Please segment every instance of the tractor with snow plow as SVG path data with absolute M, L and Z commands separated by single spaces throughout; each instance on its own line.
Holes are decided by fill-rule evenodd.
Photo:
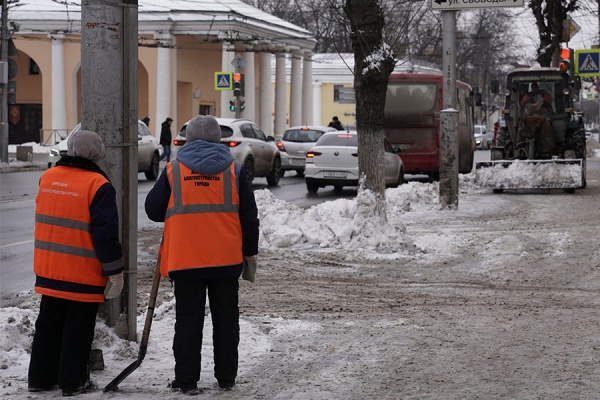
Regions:
M 517 69 L 508 74 L 506 84 L 507 93 L 505 105 L 502 111 L 504 123 L 498 130 L 496 145 L 491 149 L 491 161 L 476 163 L 476 181 L 481 187 L 490 188 L 497 194 L 509 189 L 562 189 L 570 193 L 586 186 L 585 174 L 586 168 L 586 141 L 585 130 L 582 120 L 575 114 L 574 103 L 579 98 L 580 82 L 578 77 L 571 76 L 566 68 L 539 68 L 535 69 Z M 498 84 L 492 84 L 492 88 L 498 92 Z

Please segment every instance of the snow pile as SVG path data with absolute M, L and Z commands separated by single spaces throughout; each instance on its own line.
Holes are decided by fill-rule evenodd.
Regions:
M 259 246 L 264 248 L 327 249 L 338 249 L 347 250 L 346 255 L 359 253 L 373 257 L 389 254 L 403 255 L 414 249 L 411 239 L 405 235 L 405 229 L 403 225 L 391 222 L 404 213 L 416 209 L 430 209 L 439 208 L 438 185 L 412 182 L 386 191 L 387 224 L 372 216 L 372 212 L 377 206 L 377 196 L 368 190 L 360 191 L 355 199 L 341 199 L 327 202 L 305 209 L 278 199 L 267 189 L 254 191 L 261 223 Z
M 476 170 L 476 180 L 482 187 L 511 189 L 512 188 L 569 188 L 582 186 L 581 164 L 577 162 L 570 163 L 563 160 L 556 162 L 552 160 L 544 161 L 537 161 L 517 160 L 512 162 L 504 162 L 502 161 L 492 162 L 492 167 L 480 168 Z
M 8 152 L 11 153 L 16 153 L 16 150 L 17 146 L 30 146 L 32 147 L 33 153 L 40 154 L 49 153 L 52 147 L 53 146 L 45 146 L 35 142 L 29 142 L 18 145 L 8 145 Z

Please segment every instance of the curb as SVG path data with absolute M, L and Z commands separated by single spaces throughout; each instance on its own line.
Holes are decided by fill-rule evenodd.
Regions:
M 47 169 L 47 165 L 39 163 L 19 163 L 19 165 L 12 165 L 8 164 L 0 164 L 0 173 L 20 172 L 27 171 L 39 171 Z

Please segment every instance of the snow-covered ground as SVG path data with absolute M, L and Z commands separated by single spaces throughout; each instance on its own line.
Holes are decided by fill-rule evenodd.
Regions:
M 277 199 L 266 189 L 255 192 L 261 220 L 260 250 L 262 259 L 273 265 L 289 256 L 301 258 L 310 253 L 312 261 L 305 268 L 317 268 L 320 256 L 325 266 L 332 262 L 347 262 L 355 273 L 373 274 L 372 269 L 362 270 L 358 261 L 390 265 L 410 258 L 416 264 L 427 261 L 428 265 L 444 265 L 449 254 L 457 255 L 457 247 L 462 247 L 460 228 L 449 234 L 444 233 L 448 223 L 456 224 L 459 218 L 475 219 L 514 207 L 510 197 L 495 196 L 474 184 L 475 172 L 460 177 L 460 197 L 458 210 L 440 208 L 437 184 L 411 182 L 398 188 L 386 190 L 387 225 L 376 224 L 363 211 L 374 205 L 374 198 L 367 193 L 361 193 L 354 199 L 341 199 L 302 209 Z M 253 385 L 252 378 L 265 361 L 284 353 L 280 343 L 287 341 L 304 343 L 304 351 L 316 351 L 309 345 L 312 335 L 324 328 L 319 321 L 296 318 L 282 318 L 276 315 L 250 313 L 246 316 L 242 310 L 238 385 L 232 393 L 218 391 L 212 372 L 212 327 L 209 317 L 205 321 L 201 379 L 200 386 L 206 390 L 199 398 L 217 397 L 227 399 L 256 398 L 244 391 Z M 163 280 L 161 287 L 162 296 L 155 313 L 147 355 L 141 366 L 121 384 L 118 392 L 104 394 L 100 390 L 80 397 L 91 399 L 176 399 L 184 396 L 169 391 L 166 386 L 173 378 L 174 362 L 171 349 L 174 321 L 174 299 L 168 283 Z M 40 399 L 61 397 L 59 390 L 41 394 L 27 392 L 27 373 L 29 354 L 39 300 L 34 294 L 17 307 L 0 308 L 0 399 Z M 94 346 L 103 350 L 106 369 L 92 373 L 92 379 L 101 389 L 136 358 L 139 345 L 119 337 L 99 319 Z M 324 375 L 312 382 L 312 394 L 263 396 L 259 398 L 303 399 L 336 398 L 319 393 L 319 387 L 326 388 L 337 377 Z M 148 285 L 147 281 L 138 289 L 140 309 L 137 321 L 139 335 L 144 324 Z M 568 239 L 550 235 L 539 240 L 550 241 L 558 255 L 568 243 Z M 242 281 L 241 303 L 245 302 L 244 293 L 253 290 L 252 284 Z M 430 225 L 422 225 L 408 233 L 405 225 L 430 220 Z M 497 242 L 493 247 L 488 240 L 486 246 L 500 252 L 507 243 Z M 138 252 L 151 263 L 153 259 L 146 246 Z M 597 144 L 588 145 L 590 157 L 598 157 Z M 383 324 L 380 329 L 396 329 L 404 323 L 399 319 L 387 328 Z M 380 398 L 401 398 L 382 390 Z M 469 248 L 464 254 L 477 254 L 478 248 Z M 484 268 L 498 268 L 491 260 Z M 262 278 L 259 260 L 258 281 Z M 277 291 L 278 287 L 268 287 L 268 291 Z M 364 362 L 359 356 L 354 362 Z

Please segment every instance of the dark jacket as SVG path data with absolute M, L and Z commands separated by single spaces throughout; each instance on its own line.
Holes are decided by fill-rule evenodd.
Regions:
M 334 128 L 338 130 L 344 130 L 344 129 L 340 121 L 338 120 L 336 121 L 331 121 L 328 126 Z
M 163 145 L 170 146 L 172 138 L 170 122 L 164 121 L 161 126 L 160 144 Z
M 177 152 L 177 160 L 196 172 L 203 174 L 215 174 L 224 170 L 230 165 L 233 159 L 228 148 L 218 143 L 211 143 L 201 140 L 196 140 L 188 143 Z M 238 214 L 242 231 L 242 255 L 251 256 L 258 254 L 259 225 L 258 212 L 252 188 L 248 181 L 244 170 L 236 160 L 236 174 L 238 178 L 239 208 Z M 145 203 L 145 210 L 149 218 L 156 222 L 164 222 L 169 200 L 171 195 L 171 188 L 165 168 L 154 186 L 148 194 Z M 240 276 L 243 264 L 239 264 L 230 268 L 212 268 L 194 269 L 183 271 L 177 271 L 175 275 L 170 275 L 173 279 L 178 280 Z

